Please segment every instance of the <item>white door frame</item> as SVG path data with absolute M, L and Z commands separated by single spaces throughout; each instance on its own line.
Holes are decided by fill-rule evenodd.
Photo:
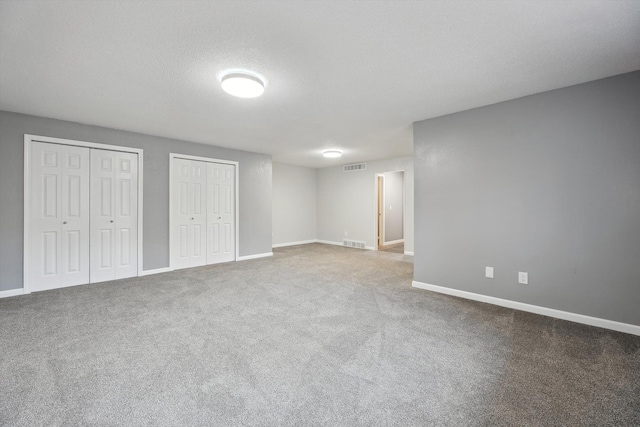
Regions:
M 174 247 L 172 243 L 173 235 L 174 216 L 173 211 L 173 176 L 174 172 L 173 167 L 174 159 L 179 158 L 179 159 L 200 161 L 210 163 L 215 163 L 233 165 L 235 166 L 235 180 L 234 184 L 235 188 L 235 261 L 239 261 L 239 162 L 227 160 L 204 157 L 174 153 L 170 153 L 169 156 L 170 169 L 169 174 L 169 204 L 170 220 L 169 225 L 170 265 L 169 269 L 174 270 Z
M 31 146 L 33 141 L 39 142 L 116 151 L 134 153 L 138 155 L 138 240 L 138 259 L 137 276 L 143 276 L 143 150 L 129 147 L 58 138 L 25 134 L 24 139 L 24 203 L 23 268 L 23 293 L 27 294 L 31 293 L 30 285 L 27 272 L 29 271 L 30 237 L 30 216 L 29 193 L 31 183 L 30 171 L 31 173 Z
M 376 251 L 378 249 L 378 209 L 378 177 L 383 176 L 383 211 L 382 234 L 382 245 L 400 243 L 405 241 L 406 225 L 406 182 L 405 184 L 406 172 L 403 168 L 398 170 L 394 170 L 381 172 L 374 175 L 374 215 L 376 219 L 375 225 L 374 240 L 376 242 L 374 246 Z M 403 172 L 403 187 L 402 191 L 403 201 L 403 239 L 389 242 L 385 242 L 386 237 L 385 235 L 384 212 L 385 193 L 384 188 L 385 179 L 384 174 L 387 173 L 393 173 L 396 172 Z

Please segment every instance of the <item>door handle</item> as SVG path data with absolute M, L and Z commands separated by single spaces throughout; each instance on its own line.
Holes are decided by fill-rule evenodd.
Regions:
M 110 223 L 113 223 L 115 221 L 111 220 L 110 219 Z
M 67 222 L 68 221 L 63 221 L 63 225 L 64 223 L 66 226 Z
M 221 219 L 221 217 L 218 217 L 218 219 Z
M 191 219 L 192 220 L 194 220 L 193 216 Z

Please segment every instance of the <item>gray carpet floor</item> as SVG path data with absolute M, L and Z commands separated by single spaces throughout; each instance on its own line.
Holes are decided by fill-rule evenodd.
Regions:
M 381 251 L 394 253 L 398 253 L 403 254 L 404 252 L 404 244 L 398 244 L 400 245 L 396 245 L 384 248 L 385 249 L 381 249 Z
M 346 426 L 477 425 L 640 425 L 640 337 L 623 334 L 411 288 L 413 263 L 408 259 L 373 256 L 370 252 L 318 244 L 276 249 L 273 257 L 64 289 L 0 300 L 0 424 L 13 426 L 64 425 L 246 425 L 267 426 L 342 425 Z

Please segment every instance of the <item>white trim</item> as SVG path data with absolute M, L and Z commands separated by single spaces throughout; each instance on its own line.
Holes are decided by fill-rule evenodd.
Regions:
M 242 261 L 255 259 L 273 256 L 273 252 L 268 252 L 270 253 L 266 253 L 256 254 L 252 255 L 242 256 L 238 258 L 238 261 Z
M 173 233 L 172 234 L 174 220 L 172 207 L 173 199 L 173 160 L 176 158 L 214 163 L 234 165 L 235 167 L 235 180 L 234 184 L 235 188 L 235 261 L 239 261 L 241 257 L 239 255 L 240 242 L 239 235 L 239 186 L 239 162 L 227 160 L 210 158 L 176 153 L 170 153 L 169 156 L 170 167 L 169 184 L 169 205 L 170 221 L 169 225 L 170 263 L 170 269 L 173 269 L 173 262 L 174 258 L 173 253 L 174 249 L 171 241 Z
M 410 251 L 404 251 L 404 255 L 407 255 L 414 256 L 414 252 Z
M 159 274 L 174 271 L 171 267 L 163 267 L 165 268 L 161 268 L 150 270 L 146 270 L 142 272 L 141 276 L 145 276 Z
M 640 336 L 640 325 L 635 325 L 568 312 L 550 308 L 533 305 L 465 291 L 434 285 L 416 281 L 412 281 L 412 287 L 440 293 L 514 309 L 533 313 L 569 321 L 603 328 L 631 334 Z
M 385 242 L 384 246 L 396 245 L 397 244 L 404 243 L 404 239 L 399 239 L 397 240 L 392 241 L 388 242 Z
M 314 242 L 318 243 L 339 246 L 352 249 L 356 249 L 357 248 L 353 248 L 346 246 L 345 246 L 343 242 L 339 242 L 323 240 L 317 240 Z M 375 250 L 375 247 L 371 246 L 365 246 L 364 250 Z
M 3 298 L 7 298 L 21 295 L 25 294 L 24 289 L 22 288 L 17 288 L 19 289 L 14 289 L 10 290 L 0 291 L 0 299 Z
M 344 246 L 343 242 L 339 242 L 323 240 L 317 240 L 317 243 L 332 245 L 340 246 L 344 247 Z
M 309 240 L 301 241 L 284 243 L 274 244 L 273 243 L 272 248 L 277 248 L 291 246 L 301 245 L 305 244 L 309 244 L 318 242 L 318 240 L 316 239 L 311 239 L 313 240 Z
M 124 152 L 137 154 L 138 163 L 138 240 L 137 244 L 138 248 L 137 273 L 138 276 L 142 275 L 143 269 L 143 177 L 143 149 L 99 143 L 42 136 L 28 134 L 24 134 L 24 189 L 23 198 L 24 214 L 23 219 L 24 223 L 23 242 L 23 285 L 24 293 L 27 294 L 31 292 L 28 278 L 30 246 L 30 209 L 29 205 L 31 144 L 33 141 L 74 146 Z

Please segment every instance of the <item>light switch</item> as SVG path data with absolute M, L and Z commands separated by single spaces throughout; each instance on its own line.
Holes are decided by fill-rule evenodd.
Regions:
M 488 278 L 494 278 L 494 268 L 492 267 L 486 266 L 485 269 L 485 277 Z

